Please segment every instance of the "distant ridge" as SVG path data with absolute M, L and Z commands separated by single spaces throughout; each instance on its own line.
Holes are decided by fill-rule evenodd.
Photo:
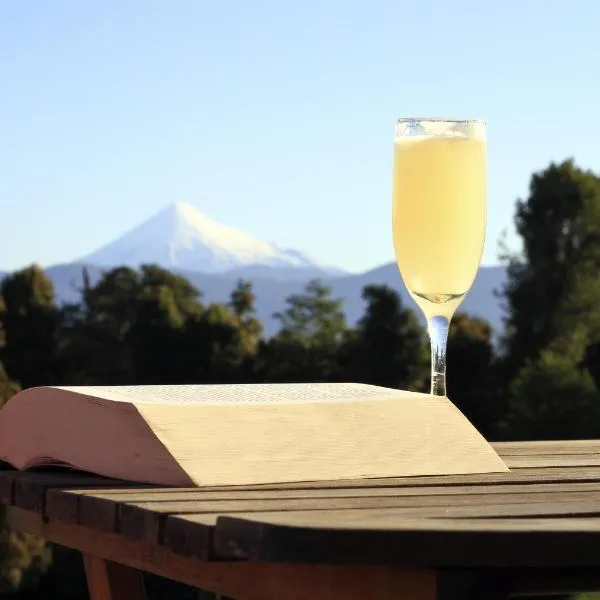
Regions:
M 395 263 L 389 263 L 360 274 L 342 276 L 320 277 L 331 288 L 333 296 L 343 298 L 346 318 L 352 326 L 364 315 L 365 304 L 361 295 L 365 285 L 386 285 L 398 291 L 405 305 L 411 307 L 423 324 L 423 318 L 403 284 Z M 302 292 L 310 277 L 286 278 L 276 278 L 277 269 L 273 269 L 270 277 L 264 272 L 249 274 L 245 277 L 253 283 L 256 300 L 257 315 L 264 324 L 266 336 L 274 335 L 278 328 L 278 322 L 273 317 L 273 313 L 284 308 L 286 296 Z M 486 319 L 498 333 L 502 331 L 504 314 L 500 301 L 493 292 L 501 290 L 506 280 L 506 271 L 503 266 L 480 268 L 474 284 L 458 311 Z M 206 303 L 215 302 L 227 302 L 240 272 L 212 273 L 172 269 L 186 278 L 203 293 L 202 301 Z M 50 267 L 45 270 L 54 283 L 58 299 L 63 302 L 75 302 L 81 297 L 78 291 L 82 286 L 82 272 L 84 264 L 72 263 Z M 101 275 L 102 269 L 96 266 L 88 265 L 91 284 L 95 283 Z

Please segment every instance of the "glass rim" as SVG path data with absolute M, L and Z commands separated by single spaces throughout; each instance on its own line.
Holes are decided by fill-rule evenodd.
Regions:
M 402 117 L 396 119 L 396 124 L 415 122 L 448 123 L 453 123 L 466 124 L 470 123 L 487 125 L 486 120 L 478 118 L 457 118 L 435 117 Z

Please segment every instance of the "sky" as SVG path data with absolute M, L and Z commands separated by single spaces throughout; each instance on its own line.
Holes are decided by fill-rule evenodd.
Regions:
M 0 271 L 36 262 L 45 266 L 70 261 L 90 253 L 174 202 L 189 202 L 214 219 L 280 245 L 307 252 L 322 262 L 358 272 L 394 259 L 391 237 L 391 174 L 394 122 L 400 116 L 480 117 L 488 120 L 489 210 L 484 265 L 497 263 L 499 239 L 506 230 L 510 247 L 519 248 L 512 226 L 515 199 L 526 197 L 531 173 L 572 156 L 579 166 L 600 171 L 600 4 L 592 0 L 505 0 L 501 3 L 476 0 L 213 0 L 105 0 L 98 2 L 75 0 L 0 0 Z

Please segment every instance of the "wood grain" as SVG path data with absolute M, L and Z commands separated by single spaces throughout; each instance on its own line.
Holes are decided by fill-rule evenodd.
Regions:
M 421 536 L 424 562 L 427 543 L 447 543 L 447 549 L 429 550 L 446 566 L 458 557 L 495 566 L 500 559 L 497 547 L 511 552 L 513 567 L 526 560 L 526 553 L 559 553 L 561 535 L 568 549 L 569 540 L 598 535 L 597 526 L 600 515 L 600 440 L 570 442 L 495 443 L 495 447 L 510 464 L 520 465 L 509 473 L 474 475 L 394 478 L 270 485 L 197 488 L 171 488 L 137 485 L 69 472 L 20 473 L 13 471 L 0 471 L 0 501 L 38 514 L 50 524 L 81 527 L 97 535 L 112 534 L 127 543 L 137 541 L 186 557 L 202 560 L 227 558 L 261 560 L 320 560 L 320 552 L 331 557 L 330 543 L 341 544 L 347 535 L 350 546 L 358 553 L 358 538 L 382 549 L 391 545 L 401 557 L 408 540 Z M 367 560 L 374 547 L 364 546 L 360 559 Z M 458 548 L 464 541 L 472 554 L 464 557 Z M 498 546 L 490 550 L 486 535 Z M 537 549 L 540 540 L 552 546 Z M 306 548 L 297 539 L 310 541 Z M 513 552 L 512 543 L 520 545 Z
M 459 516 L 505 515 L 505 511 L 517 516 L 524 510 L 528 516 L 535 510 L 542 514 L 570 514 L 574 506 L 576 511 L 593 512 L 600 506 L 600 483 L 565 484 L 550 484 L 509 485 L 414 488 L 390 488 L 280 491 L 276 490 L 212 492 L 185 490 L 164 492 L 139 490 L 96 491 L 92 492 L 52 490 L 48 492 L 46 514 L 66 522 L 83 524 L 105 532 L 119 532 L 130 537 L 157 543 L 161 542 L 165 519 L 170 515 L 198 514 L 221 515 L 239 513 L 314 510 L 338 511 L 343 509 L 360 510 L 376 510 L 401 507 L 418 516 L 446 515 L 458 511 Z M 64 502 L 52 501 L 62 497 L 73 500 L 70 513 L 65 515 Z M 214 519 L 203 519 L 203 526 L 212 526 Z M 52 510 L 56 503 L 59 508 L 58 514 Z
M 556 467 L 569 467 L 571 468 L 600 466 L 600 454 L 594 453 L 584 453 L 580 454 L 546 454 L 516 455 L 506 456 L 504 459 L 506 464 L 510 469 L 525 468 Z
M 411 519 L 402 514 L 392 516 L 386 512 L 358 521 L 355 516 L 347 520 L 322 514 L 273 515 L 269 517 L 250 516 L 246 518 L 224 517 L 219 519 L 214 538 L 215 551 L 222 556 L 235 556 L 252 560 L 290 563 L 319 562 L 334 564 L 401 564 L 405 566 L 448 568 L 503 568 L 600 567 L 600 558 L 594 549 L 600 541 L 600 518 L 563 519 Z
M 199 488 L 176 488 L 177 493 L 186 490 L 196 492 L 200 490 L 208 492 L 225 491 L 262 491 L 275 490 L 284 491 L 307 490 L 335 490 L 389 488 L 400 488 L 404 489 L 441 486 L 480 486 L 484 488 L 499 484 L 515 486 L 526 484 L 600 482 L 600 467 L 566 467 L 529 468 L 520 468 L 508 473 L 495 474 L 374 479 L 368 479 L 326 482 L 309 482 L 290 484 L 224 487 Z M 43 499 L 48 489 L 65 489 L 76 490 L 82 488 L 89 488 L 94 491 L 106 491 L 113 494 L 119 491 L 126 493 L 132 489 L 142 490 L 146 493 L 161 493 L 174 490 L 155 487 L 141 486 L 122 481 L 110 483 L 106 480 L 80 474 L 65 478 L 65 473 L 20 473 L 13 471 L 0 471 L 0 488 L 2 495 L 2 503 L 16 505 L 13 488 L 15 480 L 19 480 L 21 488 L 27 488 L 28 492 L 19 494 L 18 501 L 30 506 L 38 507 L 43 503 Z M 115 491 L 115 485 L 121 489 Z M 45 479 L 51 474 L 51 479 Z M 35 497 L 29 498 L 31 494 Z
M 76 488 L 89 488 L 104 485 L 108 487 L 132 487 L 131 483 L 110 479 L 104 479 L 97 476 L 77 473 L 25 472 L 10 476 L 11 496 L 11 504 L 27 510 L 43 513 L 45 508 L 45 498 L 47 489 Z M 0 480 L 4 479 L 4 473 L 0 478 Z
M 118 535 L 94 532 L 84 527 L 44 521 L 39 514 L 12 507 L 8 512 L 9 523 L 14 528 L 51 539 L 61 544 L 98 558 L 173 579 L 189 585 L 241 600 L 312 600 L 316 598 L 327 600 L 363 600 L 370 597 L 379 600 L 394 600 L 405 598 L 412 600 L 436 600 L 436 574 L 429 570 L 400 568 L 392 566 L 286 565 L 246 562 L 229 562 L 209 563 L 177 555 L 164 548 L 124 538 Z
M 133 538 L 161 543 L 165 520 L 170 515 L 200 514 L 207 515 L 233 515 L 237 513 L 250 513 L 310 511 L 325 511 L 334 515 L 344 511 L 353 511 L 357 514 L 390 509 L 398 509 L 417 517 L 444 516 L 456 515 L 462 517 L 501 516 L 536 516 L 550 514 L 594 514 L 600 510 L 600 492 L 561 492 L 560 497 L 540 491 L 534 493 L 475 495 L 396 496 L 345 498 L 313 498 L 211 501 L 175 501 L 127 503 L 117 506 L 116 530 Z
M 600 440 L 595 440 L 591 440 L 541 441 L 507 442 L 492 442 L 491 445 L 501 457 L 505 458 L 513 455 L 525 455 L 548 454 L 552 455 L 561 454 L 580 454 L 593 453 L 600 454 Z

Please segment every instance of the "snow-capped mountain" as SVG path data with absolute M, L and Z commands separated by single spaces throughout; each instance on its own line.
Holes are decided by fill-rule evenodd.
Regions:
M 258 265 L 278 271 L 286 270 L 330 273 L 334 272 L 301 252 L 284 249 L 239 230 L 221 224 L 209 218 L 193 206 L 186 203 L 177 203 L 168 207 L 116 240 L 77 261 L 84 263 L 107 267 L 122 265 L 137 267 L 142 264 L 158 264 L 169 269 L 197 271 L 207 273 L 221 273 L 250 266 Z
M 256 300 L 257 315 L 264 324 L 267 337 L 274 334 L 280 325 L 272 315 L 285 307 L 286 298 L 293 294 L 301 293 L 309 279 L 320 278 L 331 288 L 333 296 L 343 300 L 344 311 L 349 323 L 354 324 L 364 313 L 365 303 L 362 292 L 366 285 L 387 285 L 399 292 L 404 302 L 422 319 L 422 315 L 405 288 L 395 263 L 390 263 L 363 273 L 351 275 L 340 270 L 324 266 L 295 250 L 285 250 L 247 234 L 215 222 L 189 204 L 176 204 L 167 208 L 121 237 L 87 256 L 71 263 L 48 267 L 46 271 L 54 284 L 58 302 L 79 302 L 83 281 L 83 272 L 86 267 L 92 286 L 100 279 L 105 269 L 126 265 L 135 268 L 143 264 L 158 264 L 187 278 L 202 294 L 202 302 L 227 302 L 237 279 L 242 278 L 252 282 Z M 499 332 L 503 329 L 504 308 L 494 291 L 503 289 L 506 279 L 506 269 L 502 267 L 482 267 L 460 310 L 485 319 Z M 0 281 L 8 274 L 0 272 Z

